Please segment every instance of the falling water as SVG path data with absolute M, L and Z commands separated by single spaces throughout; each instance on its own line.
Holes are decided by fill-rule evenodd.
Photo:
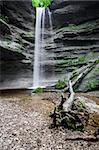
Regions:
M 53 37 L 53 31 L 52 20 L 51 13 L 49 8 L 47 8 L 49 20 L 50 27 L 51 39 L 52 44 L 54 40 Z
M 41 39 L 42 25 L 42 15 L 44 14 L 45 8 L 38 8 L 40 7 L 36 8 L 36 22 L 35 37 L 35 43 L 34 58 L 34 67 L 33 71 L 34 69 L 33 76 L 33 87 L 35 87 L 35 88 L 39 86 L 40 82 L 40 59 L 41 45 L 41 41 L 42 43 Z
M 53 42 L 53 38 L 52 33 L 53 35 L 52 27 L 52 23 L 50 10 L 47 8 L 48 9 L 44 8 L 36 8 L 36 22 L 35 37 L 35 43 L 34 58 L 34 66 L 33 71 L 34 69 L 33 76 L 33 87 L 36 88 L 40 86 L 47 86 L 45 82 L 45 84 L 43 83 L 47 80 L 46 77 L 46 68 L 45 70 L 46 60 L 48 63 L 49 59 L 48 61 L 47 56 L 48 54 L 46 52 L 45 47 L 44 49 L 45 41 L 44 35 L 45 31 L 45 15 L 49 16 L 48 17 L 50 30 L 51 38 L 51 42 Z

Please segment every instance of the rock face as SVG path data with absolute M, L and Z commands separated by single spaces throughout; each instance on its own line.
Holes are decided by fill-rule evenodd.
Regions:
M 34 25 L 35 13 L 33 8 L 31 4 L 31 2 L 23 1 L 2 1 L 4 2 L 0 2 L 1 8 L 1 16 L 0 20 L 1 26 L 1 31 L 0 50 L 1 57 L 0 61 L 1 71 L 0 83 L 0 88 L 26 88 L 32 85 L 32 73 L 33 69 L 32 65 L 34 44 Z
M 54 42 L 51 41 L 51 37 L 48 35 L 50 30 L 47 28 L 45 32 L 45 42 L 46 40 L 45 48 L 47 53 L 50 58 L 50 62 L 46 62 L 47 70 L 47 76 L 51 76 L 48 70 L 54 66 L 54 81 L 64 78 L 68 79 L 73 72 L 86 65 L 91 63 L 97 59 L 98 59 L 99 51 L 99 2 L 77 2 L 65 1 L 54 0 L 51 7 L 52 15 L 53 29 L 54 27 L 53 36 Z M 0 51 L 1 55 L 0 64 L 1 68 L 0 79 L 0 88 L 26 88 L 32 86 L 33 68 L 33 60 L 35 33 L 34 34 L 35 16 L 35 11 L 30 1 L 21 0 L 23 1 L 4 1 L 0 2 L 1 10 L 1 16 L 0 20 L 1 28 Z M 99 84 L 98 76 L 99 74 L 98 64 L 83 80 L 82 84 L 80 85 L 78 90 L 82 91 L 91 90 L 95 90 Z

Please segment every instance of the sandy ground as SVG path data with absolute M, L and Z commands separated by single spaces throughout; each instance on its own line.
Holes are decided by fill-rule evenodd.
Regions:
M 66 129 L 64 130 L 60 128 L 58 129 L 50 129 L 49 126 L 51 122 L 50 118 L 49 117 L 50 112 L 54 109 L 55 104 L 54 104 L 60 96 L 53 93 L 36 94 L 32 94 L 25 91 L 7 91 L 0 93 L 0 150 L 99 150 L 99 142 L 76 141 L 74 141 L 70 140 L 66 141 L 66 137 L 77 136 L 84 136 L 84 133 L 78 132 L 73 132 L 69 130 Z M 94 95 L 94 97 L 96 102 L 98 103 L 99 95 L 96 93 L 89 93 L 91 94 L 86 94 L 86 97 L 90 97 L 90 95 L 92 99 Z

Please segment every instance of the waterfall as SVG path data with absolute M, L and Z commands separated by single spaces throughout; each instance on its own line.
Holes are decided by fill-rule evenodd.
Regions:
M 50 28 L 51 38 L 51 42 L 55 41 L 54 40 L 53 37 L 53 29 L 52 22 L 51 13 L 49 8 L 47 8 L 49 20 Z
M 44 47 L 45 45 L 46 44 L 44 35 L 45 31 L 45 15 L 47 15 L 49 24 L 51 38 L 51 42 L 53 42 L 53 38 L 52 34 L 53 36 L 52 26 L 51 13 L 48 7 L 47 9 L 45 8 L 37 7 L 36 10 L 36 20 L 35 35 L 35 43 L 34 56 L 34 60 L 33 75 L 33 88 L 36 88 L 40 86 L 47 86 L 47 80 L 46 76 L 47 72 L 46 69 L 45 65 L 46 67 L 46 62 L 50 62 L 49 61 L 47 57 L 48 55 Z
M 35 87 L 35 88 L 41 85 L 39 85 L 40 83 L 40 61 L 41 57 L 40 59 L 41 48 L 41 44 L 42 40 L 41 41 L 42 26 L 42 17 L 45 15 L 43 15 L 45 11 L 45 8 L 41 8 L 39 7 L 37 8 L 36 9 L 36 22 L 35 37 L 35 43 L 34 58 L 34 66 L 33 71 L 34 69 L 33 76 L 33 87 Z

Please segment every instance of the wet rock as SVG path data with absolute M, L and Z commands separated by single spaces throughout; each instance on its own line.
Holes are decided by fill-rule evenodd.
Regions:
M 56 5 L 56 7 L 53 12 L 53 18 L 54 22 L 53 20 L 54 23 L 53 24 L 58 27 L 66 26 L 68 24 L 81 24 L 82 22 L 86 22 L 86 21 L 94 19 L 99 17 L 99 12 L 98 5 L 97 7 L 98 2 L 90 2 L 90 5 L 89 2 L 86 2 L 82 1 L 84 2 L 77 1 L 79 2 L 75 1 L 77 2 L 61 1 L 58 2 L 54 1 L 57 3 L 54 3 L 59 6 L 57 7 Z M 86 18 L 85 16 L 86 14 Z
M 10 26 L 2 19 L 0 19 L 0 32 L 1 36 L 7 35 L 11 35 Z
M 54 73 L 51 85 L 57 81 L 57 80 L 66 78 L 67 80 L 74 71 L 92 62 L 93 60 L 98 58 L 99 44 L 99 13 L 98 2 L 73 2 L 65 0 L 63 1 L 58 0 L 54 0 L 51 7 L 52 15 L 52 21 L 54 28 L 52 35 L 50 34 L 50 30 L 47 25 L 47 28 L 44 33 L 45 37 L 45 44 L 44 46 L 46 50 L 46 57 L 51 60 L 49 62 L 43 61 L 42 63 L 46 71 L 45 75 L 48 81 L 51 73 Z M 23 1 L 6 1 L 0 2 L 1 10 L 1 15 L 2 19 L 1 24 L 2 29 L 1 32 L 2 39 L 1 40 L 1 44 L 0 52 L 2 55 L 2 62 L 0 62 L 1 68 L 5 69 L 1 75 L 3 79 L 2 85 L 0 83 L 1 88 L 8 87 L 8 84 L 12 88 L 16 88 L 16 84 L 12 84 L 16 80 L 20 81 L 20 86 L 23 87 L 23 85 L 29 86 L 33 79 L 32 78 L 34 49 L 35 33 L 35 11 L 32 6 L 31 1 L 27 1 L 21 0 Z M 90 84 L 91 79 L 94 83 L 94 79 L 98 77 L 98 69 L 94 68 L 83 81 L 79 87 L 78 91 L 85 91 L 90 90 L 87 84 L 87 80 Z M 15 64 L 18 66 L 15 68 L 11 66 L 10 73 L 8 67 L 13 65 L 11 64 Z M 25 76 L 24 73 L 24 67 L 26 67 L 25 72 Z M 52 37 L 53 35 L 54 42 L 52 42 Z M 93 89 L 95 90 L 98 88 L 96 87 Z M 7 75 L 4 74 L 9 74 L 9 78 Z M 9 62 L 5 62 L 7 59 Z M 7 81 L 7 85 L 7 87 L 5 83 Z M 48 23 L 46 19 L 46 24 Z M 19 66 L 21 60 L 21 65 Z M 15 74 L 12 73 L 15 72 Z M 4 81 L 5 76 L 5 82 Z M 17 59 L 17 64 L 16 62 Z

